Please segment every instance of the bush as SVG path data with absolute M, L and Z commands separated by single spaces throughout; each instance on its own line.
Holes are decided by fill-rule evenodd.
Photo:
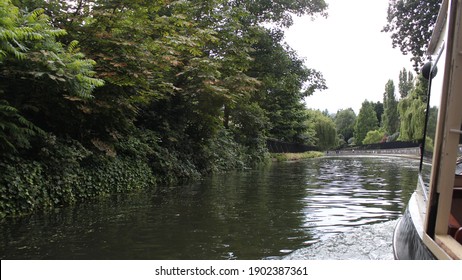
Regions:
M 384 140 L 385 133 L 379 130 L 375 130 L 373 131 L 369 131 L 366 136 L 362 143 L 364 145 L 378 143 L 382 142 L 383 138 Z

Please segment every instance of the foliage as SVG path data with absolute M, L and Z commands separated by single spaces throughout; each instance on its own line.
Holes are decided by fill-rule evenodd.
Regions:
M 255 1 L 229 1 L 229 4 L 235 6 L 240 7 L 251 12 L 255 19 L 248 24 L 255 24 L 265 22 L 274 23 L 288 28 L 293 22 L 292 15 L 302 16 L 303 15 L 308 15 L 313 16 L 317 14 L 328 16 L 325 11 L 328 6 L 323 0 L 301 0 L 297 1 L 285 0 L 277 0 L 274 1 L 260 0 Z
M 35 136 L 43 136 L 49 120 L 45 117 L 52 107 L 55 111 L 52 118 L 59 114 L 59 107 L 73 98 L 78 100 L 91 98 L 94 88 L 104 85 L 102 80 L 94 78 L 95 72 L 93 71 L 94 61 L 86 58 L 78 50 L 76 41 L 71 42 L 66 48 L 56 40 L 67 33 L 63 30 L 52 27 L 43 9 L 37 9 L 31 12 L 25 12 L 16 7 L 8 0 L 1 0 L 0 5 L 0 79 L 2 83 L 0 87 L 0 149 L 4 152 L 15 152 L 20 148 L 29 148 L 31 139 Z
M 393 47 L 400 47 L 401 52 L 405 55 L 409 53 L 413 55 L 412 59 L 416 71 L 422 66 L 425 60 L 425 54 L 436 20 L 441 3 L 441 0 L 390 0 L 388 9 L 387 24 L 382 30 L 391 34 Z
M 132 191 L 136 189 L 147 188 L 155 186 L 155 179 L 147 162 L 123 157 L 110 158 L 92 153 L 75 141 L 71 140 L 61 140 L 49 134 L 40 153 L 40 161 L 10 156 L 0 158 L 0 171 L 2 175 L 0 179 L 0 217 L 24 215 L 37 210 L 45 210 L 55 207 L 62 207 L 77 202 L 117 193 Z
M 371 102 L 372 105 L 376 114 L 377 119 L 378 121 L 378 125 L 379 127 L 383 125 L 382 121 L 384 112 L 384 104 L 382 102 L 378 101 L 376 102 Z
M 349 109 L 339 110 L 337 113 L 335 117 L 335 123 L 337 132 L 342 135 L 343 140 L 346 142 L 351 138 L 353 137 L 354 132 L 354 128 L 356 120 L 356 113 L 351 108 L 347 108 Z
M 273 136 L 301 143 L 313 142 L 314 124 L 308 123 L 303 98 L 327 87 L 321 73 L 305 66 L 306 62 L 283 42 L 283 28 L 291 25 L 293 15 L 326 16 L 327 5 L 323 0 L 233 1 L 168 1 L 84 0 L 74 1 L 40 0 L 0 0 L 0 142 L 7 150 L 13 145 L 18 152 L 13 156 L 9 150 L 2 154 L 0 188 L 13 192 L 3 196 L 2 213 L 16 215 L 39 209 L 45 209 L 113 193 L 183 182 L 209 173 L 249 167 L 267 160 L 266 137 Z M 26 192 L 30 185 L 37 189 L 19 198 L 14 195 Z M 24 173 L 15 170 L 13 166 L 23 166 Z M 273 23 L 272 28 L 266 28 L 267 23 Z
M 433 152 L 434 148 L 434 139 L 431 138 L 427 136 L 425 141 L 425 145 L 424 150 L 429 152 Z
M 322 150 L 327 150 L 338 146 L 338 137 L 336 127 L 334 122 L 332 118 L 323 114 L 318 110 L 308 110 L 308 116 L 309 122 L 313 123 L 313 126 L 316 133 L 316 146 Z
M 373 103 L 366 100 L 362 104 L 362 106 L 358 115 L 355 126 L 354 139 L 355 137 L 356 144 L 363 144 L 363 140 L 364 140 L 368 132 L 378 129 L 378 122 L 376 114 Z
M 0 99 L 0 152 L 8 152 L 16 153 L 20 149 L 30 148 L 31 146 L 30 139 L 37 135 L 43 136 L 45 132 L 20 115 L 17 109 L 9 105 L 7 101 Z
M 395 89 L 394 85 L 393 80 L 389 80 L 385 86 L 385 91 L 383 96 L 384 112 L 382 116 L 382 126 L 385 132 L 389 135 L 393 134 L 399 130 L 399 126 L 398 103 L 395 97 Z
M 438 115 L 438 107 L 436 106 L 434 106 L 430 108 L 427 123 L 427 137 L 428 137 L 434 141 L 436 132 L 436 128 Z
M 253 51 L 254 62 L 248 72 L 248 74 L 259 79 L 262 83 L 255 97 L 257 102 L 261 108 L 265 110 L 269 123 L 269 137 L 289 142 L 310 144 L 312 141 L 313 130 L 306 123 L 305 105 L 302 99 L 312 94 L 316 90 L 321 90 L 326 89 L 325 81 L 321 74 L 313 69 L 309 69 L 304 65 L 304 61 L 288 46 L 282 42 L 283 38 L 283 34 L 277 30 L 271 31 L 263 31 L 258 34 L 258 41 L 253 45 L 254 53 Z
M 366 136 L 362 142 L 365 145 L 370 144 L 379 143 L 383 142 L 385 138 L 385 134 L 383 131 L 379 130 L 372 130 L 374 131 L 369 131 L 366 135 Z
M 408 71 L 404 68 L 400 71 L 399 76 L 399 83 L 398 87 L 401 99 L 406 98 L 411 90 L 413 89 L 414 85 L 414 76 L 411 71 Z
M 416 86 L 410 93 L 407 97 L 401 100 L 398 105 L 398 109 L 400 117 L 400 133 L 399 140 L 405 141 L 420 140 L 423 138 L 423 134 L 425 122 L 425 116 L 427 97 L 427 88 L 428 82 L 420 75 L 417 82 Z

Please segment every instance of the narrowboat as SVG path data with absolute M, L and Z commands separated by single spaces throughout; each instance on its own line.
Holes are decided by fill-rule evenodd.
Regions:
M 433 259 L 456 260 L 462 260 L 462 161 L 461 152 L 462 118 L 462 0 L 443 0 L 427 52 L 429 60 L 422 69 L 422 74 L 428 81 L 428 88 L 426 116 L 426 121 L 421 149 L 421 158 L 417 186 L 410 198 L 405 211 L 397 223 L 393 236 L 393 249 L 395 259 L 404 260 L 429 260 Z M 432 117 L 431 111 L 438 118 Z

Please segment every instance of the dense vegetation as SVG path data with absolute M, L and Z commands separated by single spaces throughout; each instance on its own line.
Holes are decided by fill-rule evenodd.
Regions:
M 266 144 L 267 137 L 301 143 L 310 143 L 310 125 L 302 98 L 326 87 L 322 74 L 305 66 L 305 61 L 283 42 L 283 28 L 292 25 L 292 15 L 326 16 L 327 4 L 321 0 L 285 1 L 255 1 L 87 0 L 69 1 L 47 0 L 0 0 L 0 216 L 19 215 L 38 209 L 46 209 L 108 194 L 181 182 L 204 174 L 255 165 L 268 159 Z
M 285 43 L 283 29 L 292 25 L 292 15 L 326 16 L 327 4 L 322 0 L 231 1 L 219 0 L 204 1 L 142 0 L 0 0 L 0 217 L 26 214 L 35 210 L 48 209 L 106 195 L 179 183 L 211 173 L 254 166 L 269 160 L 265 140 L 271 139 L 314 146 L 322 150 L 381 141 L 418 139 L 421 127 L 424 80 L 414 85 L 414 76 L 403 69 L 399 86 L 401 99 L 396 101 L 393 84 L 387 83 L 383 103 L 365 101 L 358 117 L 352 109 L 339 110 L 335 115 L 305 108 L 304 98 L 316 91 L 326 89 L 326 83 L 321 73 L 307 67 L 308 63 Z M 399 19 L 403 9 L 393 10 L 399 1 L 391 1 L 388 32 L 402 34 Z

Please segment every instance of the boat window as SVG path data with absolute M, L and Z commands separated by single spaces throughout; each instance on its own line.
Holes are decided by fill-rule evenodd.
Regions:
M 425 113 L 425 124 L 424 135 L 422 143 L 422 151 L 420 169 L 421 180 L 419 181 L 424 183 L 423 189 L 428 189 L 430 181 L 431 164 L 433 159 L 433 150 L 435 142 L 436 128 L 443 84 L 443 73 L 445 66 L 445 44 L 442 42 L 437 52 L 431 57 L 432 71 L 437 73 L 429 76 L 433 76 L 432 80 L 428 80 L 428 84 L 427 103 L 427 107 Z

